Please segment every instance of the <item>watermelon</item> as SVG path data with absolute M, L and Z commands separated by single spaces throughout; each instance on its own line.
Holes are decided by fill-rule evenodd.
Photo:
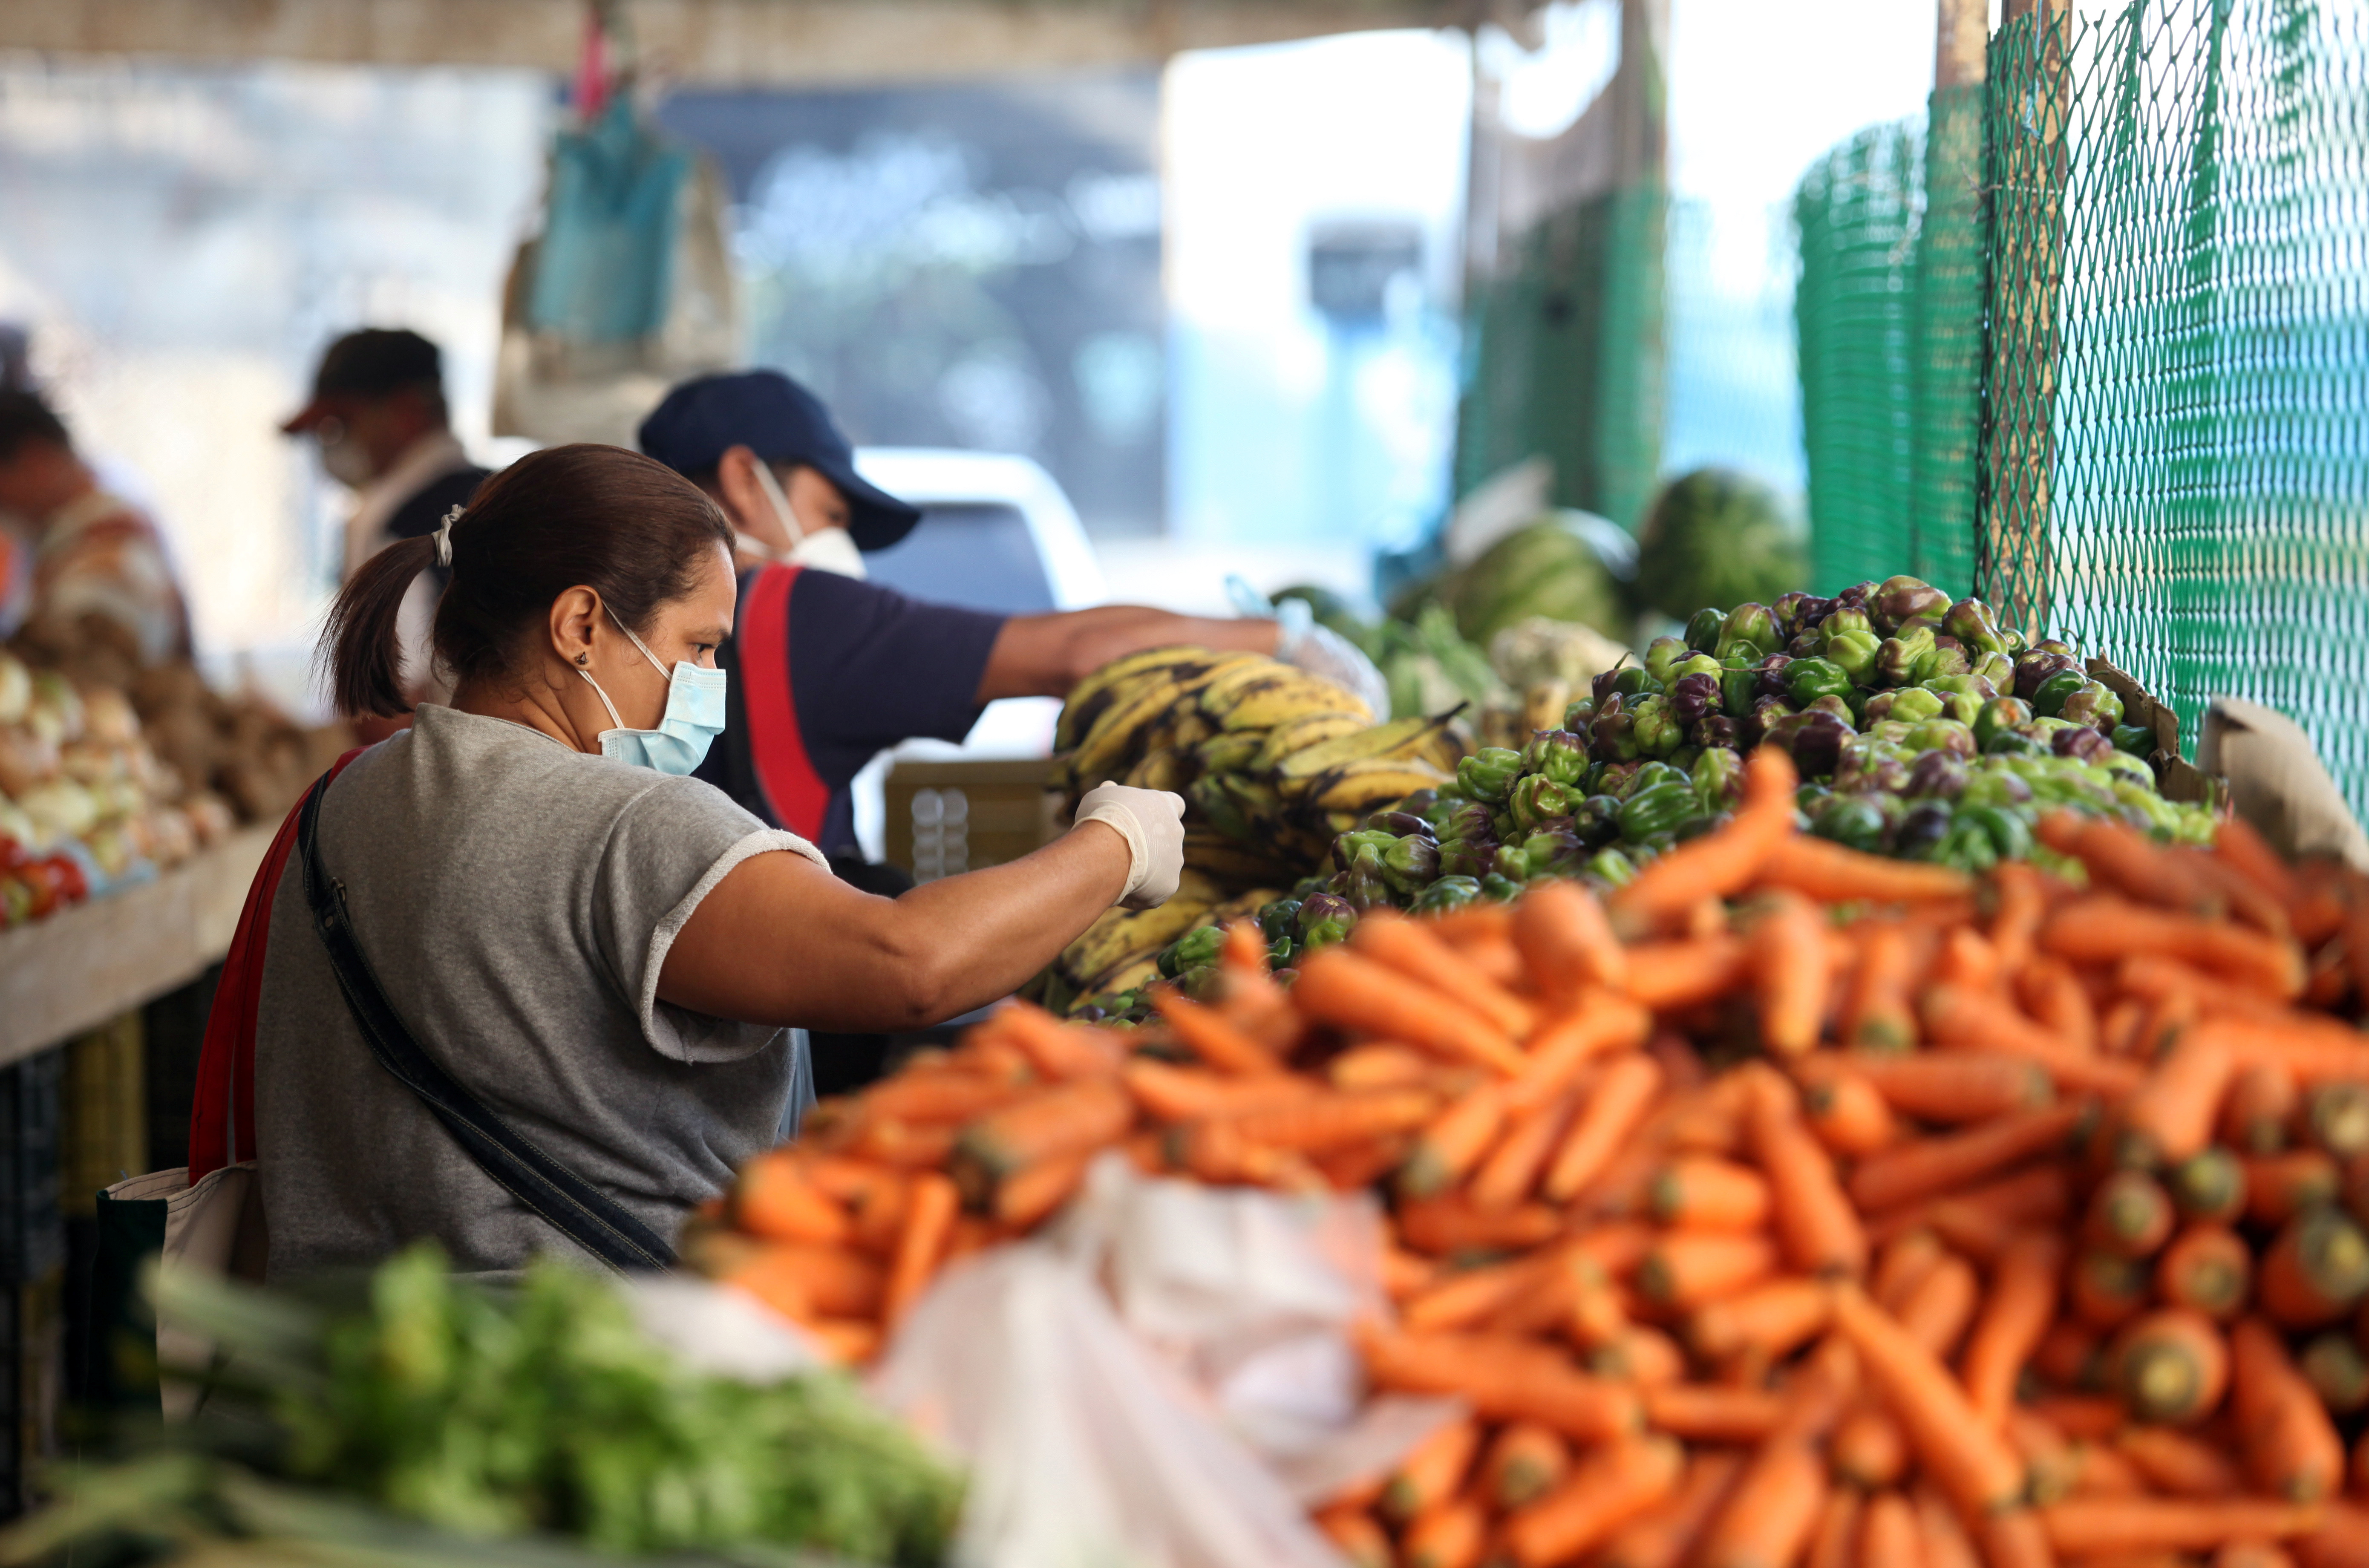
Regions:
M 1730 469 L 1700 468 L 1666 484 L 1640 524 L 1636 593 L 1641 602 L 1679 621 L 1708 606 L 1725 611 L 1746 601 L 1767 602 L 1801 585 L 1808 573 L 1801 532 L 1780 495 L 1763 481 Z
M 1498 632 L 1535 617 L 1586 624 L 1617 638 L 1623 635 L 1627 613 L 1620 584 L 1596 548 L 1570 523 L 1551 518 L 1529 524 L 1496 542 L 1476 559 L 1435 585 L 1434 595 L 1452 612 L 1462 636 L 1485 647 Z

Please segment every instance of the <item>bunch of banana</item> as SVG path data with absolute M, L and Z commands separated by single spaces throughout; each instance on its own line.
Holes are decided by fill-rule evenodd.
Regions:
M 1032 998 L 1056 1013 L 1067 1013 L 1087 1000 L 1133 990 L 1157 978 L 1156 959 L 1161 951 L 1186 932 L 1199 926 L 1254 913 L 1258 908 L 1285 895 L 1272 887 L 1261 887 L 1230 898 L 1209 875 L 1188 866 L 1176 895 L 1157 908 L 1139 910 L 1115 908 L 1102 915 L 1038 977 Z

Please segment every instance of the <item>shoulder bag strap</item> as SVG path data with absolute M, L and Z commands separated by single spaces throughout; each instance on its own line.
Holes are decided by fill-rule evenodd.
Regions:
M 307 795 L 299 818 L 298 845 L 307 904 L 350 1013 L 378 1064 L 422 1100 L 485 1171 L 527 1207 L 601 1260 L 619 1271 L 665 1269 L 676 1262 L 673 1250 L 618 1204 L 515 1131 L 426 1055 L 390 1004 L 354 937 L 341 884 L 326 874 L 317 851 L 317 818 L 328 780 L 324 778 Z

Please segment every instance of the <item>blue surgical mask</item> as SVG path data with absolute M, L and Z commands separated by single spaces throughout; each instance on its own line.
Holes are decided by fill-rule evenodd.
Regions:
M 615 623 L 646 659 L 669 680 L 669 697 L 658 728 L 647 730 L 625 728 L 617 710 L 588 670 L 577 670 L 593 687 L 616 727 L 598 735 L 603 757 L 679 776 L 690 775 L 704 761 L 712 741 L 726 727 L 727 671 L 679 661 L 670 673 L 629 628 Z

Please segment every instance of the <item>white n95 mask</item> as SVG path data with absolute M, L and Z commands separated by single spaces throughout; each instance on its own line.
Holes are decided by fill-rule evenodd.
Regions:
M 577 670 L 595 690 L 615 727 L 598 735 L 602 756 L 628 764 L 646 766 L 667 774 L 688 776 L 702 763 L 714 739 L 726 727 L 727 671 L 678 661 L 670 672 L 630 629 L 612 614 L 611 619 L 669 683 L 668 702 L 658 728 L 646 730 L 624 727 L 616 708 L 588 670 Z
M 753 465 L 755 476 L 778 521 L 795 542 L 787 552 L 768 549 L 758 542 L 743 536 L 742 544 L 774 560 L 802 566 L 857 579 L 868 577 L 862 553 L 845 529 L 834 526 L 808 532 L 800 524 L 769 464 L 760 460 Z

